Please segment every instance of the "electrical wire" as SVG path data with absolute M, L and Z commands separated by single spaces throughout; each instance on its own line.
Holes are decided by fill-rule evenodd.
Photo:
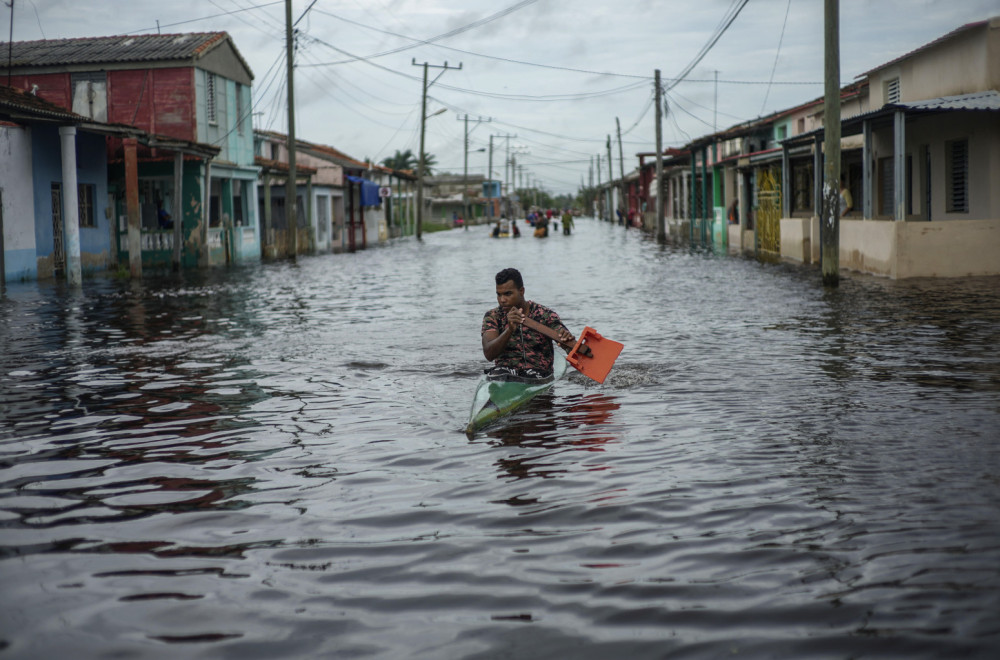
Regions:
M 454 36 L 497 20 L 534 3 L 539 0 L 523 0 L 484 18 L 435 36 L 425 40 L 415 40 L 415 43 L 367 56 L 361 59 L 371 59 L 401 52 L 422 45 L 432 45 L 437 41 Z M 341 18 L 317 8 L 316 12 L 336 18 Z M 337 64 L 350 62 L 350 60 L 330 64 Z
M 749 1 L 750 0 L 733 0 L 733 3 L 708 41 L 694 58 L 673 80 L 667 87 L 667 90 L 671 89 L 684 80 L 687 76 L 701 61 L 708 53 L 726 31 Z
M 781 50 L 791 4 L 791 0 L 787 1 L 786 10 L 777 48 L 774 62 L 771 71 L 770 80 L 773 81 Z M 769 83 L 765 93 L 761 108 L 760 115 L 764 114 L 771 87 L 771 84 Z

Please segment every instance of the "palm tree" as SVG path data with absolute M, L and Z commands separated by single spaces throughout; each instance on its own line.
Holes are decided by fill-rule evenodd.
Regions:
M 404 151 L 397 150 L 393 156 L 383 159 L 381 164 L 386 167 L 396 170 L 410 170 L 416 172 L 419 162 L 418 158 L 409 148 Z M 432 154 L 425 154 L 424 170 L 424 174 L 428 176 L 433 173 L 433 168 L 436 164 L 436 157 Z
M 382 162 L 383 166 L 396 170 L 416 170 L 418 161 L 417 157 L 408 149 L 404 151 L 397 150 L 393 156 L 385 158 Z
M 436 164 L 436 159 L 433 154 L 425 153 L 424 158 L 424 176 L 433 176 L 433 168 Z

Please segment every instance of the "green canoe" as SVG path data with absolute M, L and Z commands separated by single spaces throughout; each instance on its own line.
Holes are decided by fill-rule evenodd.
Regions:
M 518 379 L 509 377 L 484 375 L 478 384 L 472 406 L 466 433 L 472 434 L 500 418 L 510 414 L 523 406 L 536 396 L 550 389 L 564 374 L 567 368 L 567 363 L 564 357 L 556 353 L 552 377 L 542 379 Z

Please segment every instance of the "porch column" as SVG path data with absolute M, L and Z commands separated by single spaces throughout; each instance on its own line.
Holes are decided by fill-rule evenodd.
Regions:
M 862 179 L 862 210 L 864 219 L 873 219 L 873 189 L 872 184 L 873 180 L 872 163 L 872 134 L 870 120 L 863 120 L 863 156 Z
M 264 207 L 263 230 L 261 237 L 262 252 L 262 256 L 269 258 L 273 258 L 273 241 L 271 233 L 272 218 L 271 179 L 270 171 L 265 169 L 264 176 Z
M 76 126 L 61 126 L 59 130 L 61 142 L 62 175 L 63 185 L 63 213 L 67 280 L 70 285 L 80 286 L 82 282 L 81 253 L 80 245 L 78 192 L 76 157 Z
M 696 150 L 691 150 L 691 170 L 689 176 L 689 184 L 690 202 L 689 213 L 689 240 L 693 242 L 694 238 L 694 234 L 695 216 L 697 207 L 696 202 L 696 166 Z
M 315 253 L 318 248 L 318 230 L 314 216 L 314 208 L 313 185 L 312 177 L 310 174 L 306 184 L 306 220 L 309 228 L 308 232 L 310 237 L 310 252 Z
M 814 215 L 818 217 L 822 216 L 822 202 L 823 198 L 822 191 L 823 154 L 821 137 L 818 133 L 814 139 L 814 161 L 813 166 L 814 182 Z
M 905 221 L 906 215 L 905 195 L 906 191 L 905 186 L 906 177 L 905 162 L 905 111 L 897 110 L 894 114 L 894 145 L 893 149 L 894 155 L 894 221 Z
M 200 233 L 202 241 L 203 266 L 208 266 L 211 264 L 210 255 L 210 250 L 208 240 L 208 230 L 210 222 L 211 208 L 211 161 L 205 161 L 204 171 L 203 194 L 201 220 L 201 229 Z
M 182 194 L 183 172 L 183 152 L 175 152 L 174 163 L 174 190 L 173 213 L 172 217 L 173 221 L 173 267 L 174 271 L 179 271 L 181 267 L 183 232 L 183 214 L 182 202 L 183 198 Z
M 128 245 L 130 274 L 132 278 L 142 278 L 141 219 L 140 213 L 137 166 L 137 142 L 135 138 L 123 138 L 124 155 L 127 225 L 127 241 Z
M 790 160 L 790 155 L 788 146 L 783 144 L 782 147 L 781 170 L 781 190 L 782 212 L 782 218 L 791 218 L 791 201 L 789 193 L 791 187 L 790 184 L 791 171 Z
M 706 243 L 706 228 L 708 218 L 711 217 L 711 210 L 709 206 L 709 201 L 707 175 L 708 172 L 707 165 L 708 154 L 707 145 L 702 148 L 702 171 L 701 194 L 702 203 L 701 231 L 701 237 L 702 245 Z

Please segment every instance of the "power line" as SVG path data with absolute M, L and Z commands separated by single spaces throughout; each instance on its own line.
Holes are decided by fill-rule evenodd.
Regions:
M 273 2 L 251 6 L 246 8 L 234 10 L 212 15 L 161 25 L 156 27 L 139 29 L 129 32 L 130 34 L 134 33 L 149 32 L 163 28 L 177 26 L 225 16 L 230 16 L 239 13 L 276 5 L 280 4 L 284 4 L 284 0 L 275 0 Z
M 666 88 L 667 90 L 671 89 L 681 82 L 708 53 L 715 44 L 736 18 L 750 0 L 734 0 L 732 4 L 713 34 L 696 56 Z
M 791 0 L 789 0 L 786 6 L 786 10 L 774 61 L 770 77 L 773 80 L 780 54 L 790 8 Z M 769 84 L 765 92 L 764 100 L 761 109 L 760 114 L 763 115 L 766 107 L 767 100 L 769 96 L 771 85 Z
M 361 59 L 371 59 L 401 52 L 422 45 L 432 45 L 437 41 L 454 36 L 494 21 L 538 1 L 539 0 L 523 0 L 517 3 L 484 18 L 425 40 L 414 39 L 415 43 L 386 51 L 366 56 Z M 325 11 L 317 9 L 316 12 L 336 18 L 340 17 Z M 347 62 L 331 63 L 338 64 Z
M 534 67 L 592 75 L 619 77 L 648 80 L 651 76 L 612 71 L 587 69 L 522 60 L 493 55 L 432 43 L 435 39 L 424 40 L 400 33 L 382 29 L 327 11 L 317 9 L 316 12 L 355 26 L 370 30 L 378 33 L 410 40 L 414 42 L 409 48 L 421 45 L 427 45 L 454 52 L 490 60 Z M 662 78 L 663 82 L 712 83 L 747 85 L 822 85 L 823 81 L 781 81 L 729 80 L 680 78 Z M 312 64 L 306 66 L 331 66 L 352 63 L 361 58 L 352 55 L 351 59 Z M 366 57 L 373 58 L 399 51 L 385 51 Z

